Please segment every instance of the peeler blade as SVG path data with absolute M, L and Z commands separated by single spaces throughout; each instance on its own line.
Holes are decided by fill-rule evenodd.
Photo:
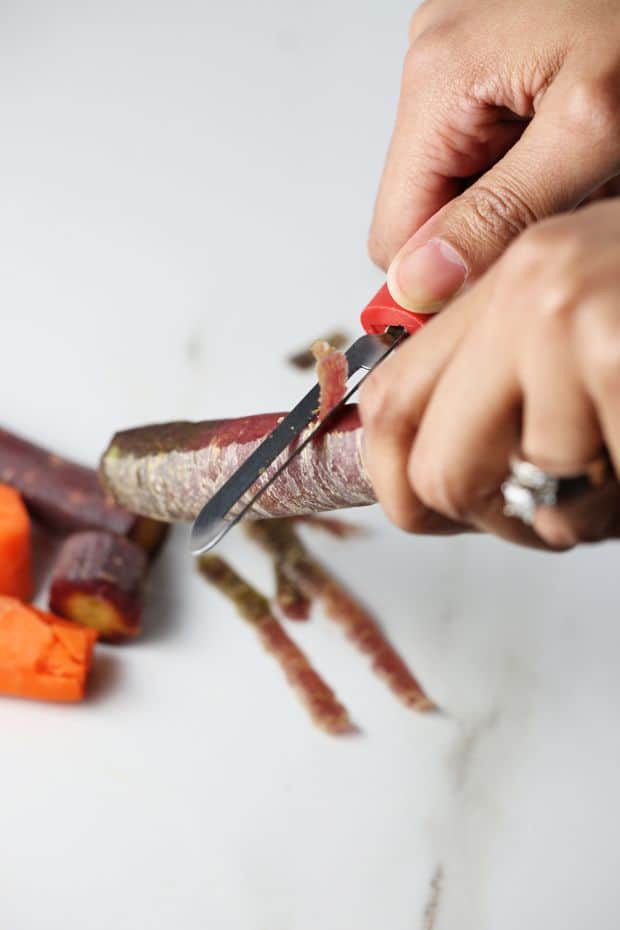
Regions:
M 348 365 L 348 380 L 356 379 L 340 402 L 294 447 L 275 472 L 267 480 L 259 481 L 268 468 L 315 419 L 320 400 L 320 386 L 315 385 L 203 507 L 192 527 L 190 546 L 193 555 L 200 555 L 212 549 L 226 534 L 252 507 L 271 484 L 287 467 L 292 460 L 337 413 L 354 394 L 372 370 L 386 358 L 409 335 L 402 326 L 390 326 L 384 333 L 364 335 L 355 341 L 345 354 Z M 239 507 L 240 502 L 253 488 L 255 492 Z

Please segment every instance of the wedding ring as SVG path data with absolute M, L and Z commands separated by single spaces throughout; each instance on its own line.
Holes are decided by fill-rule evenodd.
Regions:
M 505 515 L 518 518 L 526 525 L 532 525 L 537 511 L 541 507 L 556 507 L 563 501 L 603 485 L 610 472 L 610 463 L 607 456 L 601 456 L 573 475 L 558 476 L 548 472 L 531 462 L 514 454 L 510 461 L 510 474 L 501 487 L 505 505 L 504 510 Z

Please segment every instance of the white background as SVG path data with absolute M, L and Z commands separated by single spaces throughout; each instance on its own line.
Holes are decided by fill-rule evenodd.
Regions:
M 432 875 L 444 870 L 434 930 L 617 927 L 619 727 L 617 551 L 613 545 L 556 558 L 523 552 L 486 540 L 412 540 L 391 529 L 376 511 L 361 516 L 374 534 L 345 546 L 314 537 L 323 554 L 374 608 L 445 714 L 421 719 L 399 706 L 324 617 L 294 632 L 361 725 L 363 736 L 340 743 L 314 730 L 273 664 L 227 605 L 195 576 L 180 529 L 153 574 L 144 637 L 130 647 L 101 649 L 91 697 L 83 706 L 63 708 L 4 699 L 0 705 L 0 926 L 11 930 L 422 930 Z M 317 0 L 310 4 L 243 0 L 98 3 L 3 2 L 0 8 L 0 416 L 7 426 L 93 464 L 116 428 L 156 420 L 221 416 L 284 408 L 299 396 L 308 380 L 284 365 L 285 354 L 335 325 L 356 331 L 358 311 L 382 280 L 365 256 L 365 236 L 394 111 L 410 9 L 395 0 Z M 255 582 L 271 584 L 266 561 L 236 534 L 225 551 Z

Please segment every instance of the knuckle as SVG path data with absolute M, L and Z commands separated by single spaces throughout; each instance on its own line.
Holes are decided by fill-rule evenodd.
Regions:
M 425 29 L 428 22 L 429 10 L 432 0 L 426 0 L 418 6 L 410 17 L 408 31 L 409 45 L 413 44 L 419 34 Z
M 416 37 L 410 46 L 405 57 L 401 90 L 403 94 L 410 93 L 419 86 L 431 69 L 435 67 L 438 54 L 434 40 L 430 39 L 427 32 Z
M 552 276 L 540 296 L 538 301 L 533 305 L 533 309 L 538 319 L 543 326 L 547 324 L 554 327 L 557 322 L 567 326 L 572 324 L 576 310 L 579 306 L 583 289 L 581 282 L 577 276 L 569 280 L 557 274 Z
M 420 36 L 430 29 L 437 19 L 437 5 L 436 0 L 424 0 L 415 10 L 411 16 L 409 22 L 408 36 L 410 45 L 414 43 Z
M 581 272 L 570 276 L 561 273 L 558 269 L 547 275 L 545 280 L 540 282 L 540 286 L 536 299 L 530 306 L 530 311 L 541 327 L 549 326 L 554 327 L 559 323 L 568 326 L 573 321 L 575 311 L 579 305 L 583 289 Z
M 578 225 L 567 221 L 549 221 L 530 228 L 519 236 L 503 258 L 504 283 L 511 289 L 522 293 L 524 285 L 535 285 L 537 298 L 529 304 L 529 312 L 543 323 L 571 319 L 576 308 L 591 286 L 591 275 L 590 264 L 586 259 L 586 245 Z
M 478 237 L 482 234 L 484 238 L 503 243 L 510 241 L 519 235 L 522 231 L 536 222 L 539 218 L 535 210 L 528 202 L 527 197 L 506 183 L 490 187 L 478 181 L 462 198 L 468 220 L 473 228 L 472 232 Z
M 583 350 L 585 357 L 585 362 L 599 391 L 606 395 L 619 396 L 620 388 L 620 324 L 616 322 L 611 323 L 606 319 L 604 323 L 599 321 L 598 325 L 591 325 L 589 334 L 584 343 Z
M 566 101 L 566 118 L 569 129 L 580 132 L 586 131 L 596 139 L 607 139 L 611 136 L 617 139 L 620 135 L 620 87 L 617 74 L 610 73 L 591 78 L 583 79 L 574 83 Z
M 439 60 L 445 60 L 456 45 L 456 35 L 452 23 L 446 20 L 427 22 L 423 29 L 418 28 L 413 35 L 405 60 L 404 73 L 405 82 L 414 81 L 418 78 L 428 80 L 428 76 L 436 71 Z

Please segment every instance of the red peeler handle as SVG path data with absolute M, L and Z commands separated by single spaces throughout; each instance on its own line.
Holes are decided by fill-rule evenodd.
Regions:
M 402 308 L 392 297 L 386 283 L 371 300 L 361 314 L 361 323 L 366 333 L 382 334 L 388 326 L 396 326 L 403 327 L 409 334 L 413 334 L 432 318 L 433 314 L 416 313 Z

